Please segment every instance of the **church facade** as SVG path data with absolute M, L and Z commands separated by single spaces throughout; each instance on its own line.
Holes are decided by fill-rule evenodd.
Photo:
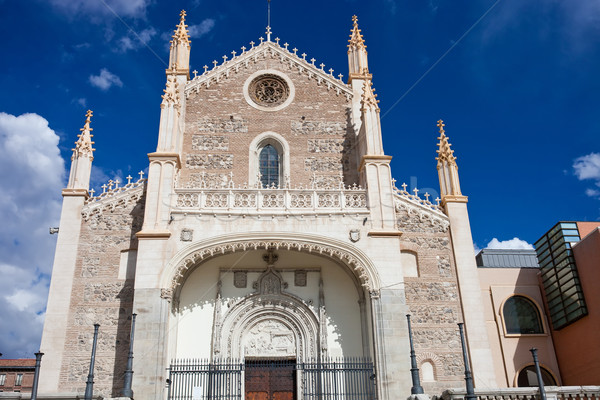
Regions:
M 411 394 L 410 352 L 406 314 L 411 314 L 414 347 L 426 394 L 464 385 L 464 367 L 457 323 L 464 322 L 475 386 L 496 387 L 467 210 L 467 197 L 461 193 L 456 160 L 440 120 L 437 162 L 441 198 L 435 203 L 396 186 L 390 171 L 391 157 L 384 153 L 378 103 L 369 70 L 365 43 L 355 16 L 348 46 L 349 79 L 345 82 L 270 37 L 255 44 L 201 74 L 189 72 L 190 42 L 184 12 L 172 38 L 156 150 L 149 155 L 148 178 L 110 183 L 99 196 L 90 191 L 89 178 L 94 154 L 90 111 L 76 143 L 62 213 L 41 349 L 45 354 L 40 377 L 40 393 L 73 396 L 84 393 L 94 324 L 99 324 L 94 390 L 105 397 L 118 397 L 123 386 L 133 318 L 135 312 L 133 392 L 136 398 L 216 398 L 213 391 L 224 390 L 248 398 L 297 398 L 334 391 L 339 397 L 391 399 L 404 398 Z M 199 379 L 185 381 L 179 373 L 186 370 Z M 357 364 L 367 373 L 353 376 Z M 277 375 L 289 369 L 288 378 Z

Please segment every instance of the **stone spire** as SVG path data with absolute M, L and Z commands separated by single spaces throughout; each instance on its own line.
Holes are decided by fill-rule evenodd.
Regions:
M 91 119 L 93 112 L 89 109 L 86 114 L 86 119 L 83 128 L 80 129 L 81 133 L 78 135 L 78 139 L 75 143 L 75 147 L 71 158 L 72 161 L 69 180 L 67 188 L 70 189 L 83 189 L 88 190 L 92 162 L 94 158 L 93 153 L 94 151 L 91 131 L 94 130 L 90 127 Z
M 355 14 L 352 18 L 353 22 L 353 27 L 351 31 L 348 47 L 349 77 L 349 82 L 356 78 L 361 79 L 371 79 L 370 73 L 369 75 L 367 54 L 365 42 L 360 30 L 358 27 L 357 17 Z
M 372 81 L 370 80 L 366 80 L 363 86 L 363 92 L 361 100 L 362 100 L 362 105 L 361 110 L 364 112 L 368 110 L 373 110 L 379 112 L 380 110 L 378 106 L 379 100 L 376 99 L 377 95 L 378 94 L 374 94 L 375 90 L 372 86 Z
M 185 73 L 189 75 L 189 60 L 191 45 L 188 27 L 185 23 L 186 12 L 183 9 L 180 14 L 180 21 L 175 30 L 171 40 L 170 51 L 169 68 L 167 69 L 167 73 Z
M 443 120 L 438 120 L 437 125 L 440 133 L 436 160 L 437 160 L 437 168 L 439 177 L 442 202 L 451 201 L 466 201 L 466 197 L 462 195 L 460 187 L 458 172 L 458 168 L 454 154 L 454 150 L 451 149 L 451 145 L 448 138 L 445 133 Z

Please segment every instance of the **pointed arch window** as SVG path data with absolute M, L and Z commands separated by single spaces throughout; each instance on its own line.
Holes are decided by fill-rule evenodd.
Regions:
M 280 155 L 276 148 L 272 144 L 267 144 L 260 150 L 259 161 L 259 169 L 261 182 L 263 187 L 271 187 L 273 186 L 278 187 L 280 183 Z
M 506 331 L 507 334 L 543 334 L 542 322 L 538 308 L 532 301 L 525 297 L 516 295 L 511 297 L 505 301 L 502 312 Z

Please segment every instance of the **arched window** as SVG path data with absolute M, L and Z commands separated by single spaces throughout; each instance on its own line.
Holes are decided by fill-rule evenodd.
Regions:
M 426 361 L 421 364 L 421 368 L 422 380 L 425 382 L 434 382 L 435 378 L 434 367 L 431 361 Z
M 532 365 L 526 367 L 521 370 L 518 376 L 517 381 L 517 387 L 538 387 L 538 381 L 534 366 Z M 542 378 L 544 385 L 554 386 L 557 384 L 554 378 L 551 373 L 544 368 L 540 367 Z
M 522 296 L 513 296 L 505 301 L 503 308 L 503 314 L 504 322 L 507 334 L 542 334 L 543 330 L 539 311 L 536 305 L 530 300 Z
M 259 169 L 261 182 L 263 187 L 279 186 L 280 180 L 280 157 L 278 152 L 272 144 L 268 144 L 260 150 L 259 161 Z

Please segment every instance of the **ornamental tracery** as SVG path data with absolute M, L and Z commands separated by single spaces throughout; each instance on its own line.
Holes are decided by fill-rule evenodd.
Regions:
M 285 80 L 278 76 L 273 74 L 263 74 L 254 79 L 250 84 L 249 89 L 249 93 L 252 100 L 259 105 L 267 107 L 275 107 L 285 102 L 289 96 L 290 90 Z
M 355 256 L 347 251 L 321 244 L 305 242 L 298 240 L 241 240 L 239 241 L 209 246 L 199 249 L 187 255 L 176 267 L 171 279 L 170 286 L 175 292 L 181 287 L 191 270 L 200 263 L 214 257 L 239 251 L 256 250 L 260 249 L 291 250 L 312 253 L 319 255 L 327 256 L 338 260 L 347 265 L 354 271 L 360 284 L 369 291 L 375 289 L 371 277 L 361 261 Z

